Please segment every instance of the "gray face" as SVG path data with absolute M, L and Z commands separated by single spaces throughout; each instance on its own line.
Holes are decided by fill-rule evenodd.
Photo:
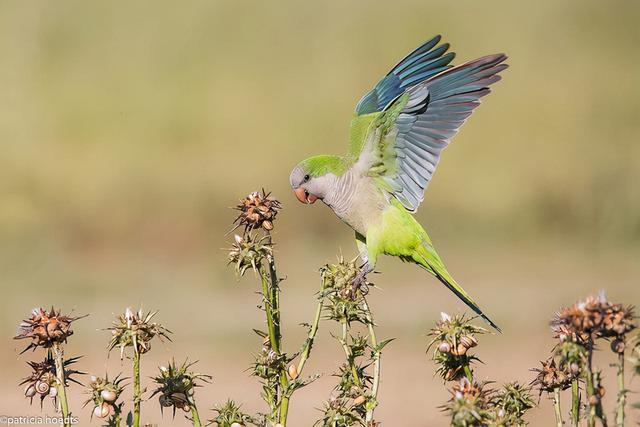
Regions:
M 330 180 L 328 175 L 317 177 L 312 177 L 297 165 L 290 174 L 290 184 L 296 196 L 301 202 L 309 204 L 313 203 L 318 199 L 323 199 L 329 190 L 330 186 Z

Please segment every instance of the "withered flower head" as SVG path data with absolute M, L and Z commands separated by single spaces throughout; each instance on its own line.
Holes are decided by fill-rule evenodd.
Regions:
M 243 276 L 248 269 L 252 269 L 255 273 L 264 261 L 268 261 L 271 259 L 273 252 L 272 244 L 267 236 L 260 237 L 249 234 L 243 236 L 235 235 L 233 244 L 228 253 L 229 265 L 233 264 L 238 277 Z
M 93 406 L 92 417 L 95 416 L 102 419 L 119 414 L 121 413 L 123 402 L 117 402 L 125 386 L 124 382 L 125 378 L 121 378 L 119 374 L 112 381 L 106 376 L 103 378 L 92 376 L 91 380 L 87 388 L 87 392 L 91 396 L 84 402 L 83 407 L 91 403 Z
M 622 337 L 636 328 L 636 317 L 634 313 L 634 307 L 621 304 L 605 303 L 607 304 L 603 304 L 603 321 L 599 333 L 600 336 L 605 337 Z
M 558 312 L 551 323 L 555 335 L 561 342 L 569 340 L 585 344 L 591 338 L 602 337 L 606 338 L 615 337 L 622 337 L 636 328 L 636 322 L 633 307 L 609 302 L 602 292 L 597 298 L 590 296 L 585 301 L 580 301 L 570 307 L 565 308 Z
M 273 228 L 273 223 L 278 212 L 282 207 L 281 203 L 263 189 L 262 193 L 258 192 L 253 192 L 239 202 L 240 203 L 234 208 L 240 212 L 234 222 L 235 228 L 244 226 L 245 231 L 260 228 L 270 232 Z
M 154 391 L 152 396 L 159 394 L 159 399 L 161 410 L 165 407 L 172 407 L 175 415 L 176 408 L 189 412 L 193 404 L 193 397 L 196 387 L 200 386 L 199 382 L 211 382 L 212 376 L 193 372 L 190 368 L 197 362 L 190 362 L 186 360 L 180 365 L 176 364 L 174 359 L 165 366 L 159 368 L 160 374 L 153 379 L 158 386 Z
M 112 333 L 112 337 L 107 349 L 110 351 L 116 347 L 120 347 L 120 357 L 124 359 L 124 351 L 126 347 L 133 347 L 134 352 L 138 354 L 146 353 L 151 347 L 150 342 L 156 336 L 160 339 L 166 339 L 171 341 L 168 335 L 170 331 L 160 324 L 155 322 L 151 322 L 152 318 L 157 314 L 157 311 L 144 313 L 141 308 L 135 313 L 131 308 L 127 308 L 124 314 L 120 314 L 109 329 Z
M 52 398 L 55 406 L 57 396 L 59 383 L 56 374 L 55 361 L 50 351 L 42 362 L 27 362 L 32 371 L 30 375 L 24 378 L 18 385 L 25 385 L 25 396 L 33 402 L 33 397 L 38 396 L 42 405 L 43 400 L 48 396 Z M 66 380 L 79 384 L 81 384 L 71 376 L 84 373 L 76 370 L 70 369 L 68 367 L 78 361 L 79 357 L 75 357 L 64 360 L 63 367 Z
M 40 307 L 33 310 L 30 317 L 22 322 L 19 326 L 19 334 L 13 339 L 30 339 L 33 341 L 21 352 L 23 353 L 30 349 L 34 349 L 38 347 L 50 348 L 55 344 L 61 344 L 66 342 L 67 338 L 73 334 L 71 327 L 72 322 L 86 316 L 74 317 L 61 314 L 61 310 L 56 311 L 53 307 L 48 312 Z
M 250 424 L 258 426 L 259 424 L 261 426 L 266 424 L 241 411 L 241 405 L 236 404 L 234 401 L 229 399 L 225 404 L 217 406 L 213 409 L 218 415 L 214 418 L 209 420 L 209 424 L 213 424 L 218 427 L 245 427 Z
M 565 390 L 571 386 L 572 374 L 565 369 L 560 369 L 556 364 L 555 360 L 553 358 L 546 361 L 541 361 L 541 368 L 535 368 L 531 370 L 538 373 L 538 374 L 531 384 L 540 390 L 540 394 L 544 392 L 552 393 L 556 389 Z

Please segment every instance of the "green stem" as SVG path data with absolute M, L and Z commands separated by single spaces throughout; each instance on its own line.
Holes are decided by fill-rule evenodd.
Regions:
M 365 310 L 371 345 L 374 350 L 373 357 L 373 364 L 374 368 L 372 384 L 371 397 L 376 404 L 371 406 L 371 408 L 367 410 L 366 417 L 366 422 L 370 424 L 373 420 L 374 411 L 377 404 L 377 396 L 379 387 L 381 363 L 381 351 L 377 349 L 378 343 L 375 332 L 375 327 L 371 311 L 365 298 L 363 296 L 363 306 Z
M 555 388 L 554 391 L 553 402 L 555 414 L 556 424 L 557 427 L 563 427 L 563 423 L 561 410 L 560 403 L 560 388 Z
M 463 371 L 465 375 L 469 382 L 473 383 L 474 379 L 472 371 L 469 364 L 467 363 L 466 362 L 463 366 Z
M 307 360 L 308 360 L 318 330 L 322 312 L 323 308 L 324 300 L 321 294 L 320 295 L 313 322 L 300 354 L 300 359 L 297 366 L 298 375 L 301 375 Z M 324 283 L 323 288 L 324 290 Z
M 192 418 L 192 422 L 194 427 L 200 427 L 202 426 L 198 411 L 196 406 L 195 401 L 192 397 L 190 400 L 190 407 Z
M 573 378 L 571 383 L 572 397 L 571 422 L 573 427 L 578 427 L 579 423 L 580 399 L 579 385 L 578 378 Z
M 362 388 L 362 382 L 359 376 L 355 362 L 348 344 L 348 325 L 346 320 L 342 320 L 341 323 L 342 328 L 341 339 L 340 341 L 346 356 L 348 364 L 349 364 L 354 382 L 358 387 Z
M 616 424 L 617 427 L 624 427 L 625 417 L 626 393 L 624 377 L 624 353 L 618 354 L 617 375 L 617 382 L 618 390 L 617 401 Z
M 63 420 L 62 426 L 66 427 L 71 426 L 70 419 L 70 415 L 67 397 L 66 394 L 66 381 L 64 367 L 64 354 L 63 349 L 59 343 L 54 344 L 52 349 L 53 351 L 57 382 L 57 398 L 59 402 Z
M 137 348 L 134 348 L 133 357 L 133 416 L 132 427 L 139 427 L 140 423 L 140 418 L 142 394 L 141 390 L 140 375 L 140 354 Z

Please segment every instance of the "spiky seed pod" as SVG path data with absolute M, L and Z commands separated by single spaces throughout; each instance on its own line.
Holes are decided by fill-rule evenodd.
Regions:
M 242 411 L 241 406 L 236 404 L 233 400 L 227 400 L 225 404 L 216 406 L 213 410 L 216 412 L 216 417 L 210 420 L 209 423 L 217 425 L 219 427 L 244 427 L 249 424 L 258 425 L 264 425 L 267 423 L 262 423 Z
M 273 228 L 273 223 L 279 211 L 282 207 L 282 204 L 263 189 L 262 193 L 258 192 L 253 192 L 243 199 L 239 201 L 241 202 L 234 208 L 240 212 L 234 222 L 235 228 L 243 226 L 245 231 L 260 228 L 270 232 Z
M 256 273 L 264 261 L 268 262 L 272 258 L 273 254 L 272 244 L 267 236 L 258 236 L 248 233 L 243 236 L 235 235 L 232 247 L 228 249 L 228 264 L 234 266 L 237 277 L 242 277 L 247 270 L 251 269 Z
M 320 296 L 325 299 L 324 311 L 327 317 L 338 322 L 357 322 L 367 324 L 366 310 L 364 308 L 364 298 L 373 284 L 369 283 L 363 275 L 362 269 L 357 265 L 356 260 L 346 261 L 341 256 L 336 264 L 326 264 L 320 270 L 323 283 L 323 289 Z
M 22 352 L 39 347 L 50 348 L 55 344 L 61 344 L 66 342 L 67 338 L 73 334 L 71 327 L 72 322 L 86 316 L 74 317 L 61 314 L 61 310 L 57 310 L 52 307 L 49 311 L 39 308 L 34 309 L 29 318 L 23 320 L 19 327 L 19 334 L 13 339 L 31 339 L 31 342 Z
M 31 373 L 20 382 L 20 385 L 25 385 L 25 397 L 33 399 L 36 395 L 40 397 L 41 402 L 47 397 L 51 397 L 55 403 L 57 396 L 57 388 L 59 384 L 56 375 L 55 361 L 50 350 L 42 362 L 27 362 L 31 369 Z M 73 382 L 80 384 L 73 377 L 77 374 L 83 374 L 82 372 L 69 368 L 73 364 L 80 358 L 76 357 L 66 359 L 63 363 L 63 367 L 66 381 Z
M 631 306 L 626 307 L 621 304 L 615 304 L 607 302 L 602 304 L 603 318 L 600 330 L 598 332 L 601 337 L 621 337 L 628 333 L 633 331 L 637 327 L 636 322 L 636 318 L 634 314 L 634 308 Z
M 448 412 L 451 418 L 451 425 L 457 427 L 480 426 L 488 424 L 490 414 L 489 407 L 494 391 L 485 388 L 485 383 L 470 382 L 467 378 L 463 378 L 456 382 L 450 391 L 453 397 L 441 408 L 446 412 Z
M 545 392 L 552 393 L 557 387 L 561 390 L 568 389 L 571 385 L 572 375 L 564 369 L 559 368 L 556 364 L 555 360 L 553 358 L 546 361 L 541 362 L 541 368 L 535 368 L 531 370 L 538 373 L 535 379 L 531 383 L 531 385 L 537 387 L 540 391 L 540 393 Z
M 152 396 L 159 394 L 159 400 L 161 408 L 173 406 L 186 412 L 190 411 L 195 388 L 198 387 L 200 382 L 211 382 L 211 376 L 194 372 L 190 368 L 197 362 L 190 362 L 186 360 L 180 365 L 176 364 L 175 360 L 171 360 L 166 367 L 162 365 L 159 370 L 160 374 L 153 379 L 158 386 L 154 391 Z
M 504 426 L 520 426 L 528 424 L 523 419 L 526 412 L 536 406 L 535 401 L 531 395 L 529 386 L 528 388 L 516 382 L 512 382 L 504 385 L 494 396 L 491 403 L 493 407 L 499 409 L 496 413 L 498 420 L 495 420 L 495 425 Z
M 141 308 L 135 312 L 130 308 L 127 308 L 124 313 L 117 318 L 109 329 L 112 333 L 112 337 L 107 349 L 110 351 L 117 347 L 120 349 L 120 358 L 124 359 L 124 352 L 127 347 L 132 347 L 135 353 L 142 354 L 150 350 L 152 338 L 158 337 L 161 340 L 166 339 L 171 341 L 169 335 L 171 332 L 160 324 L 152 321 L 153 317 L 157 314 L 157 311 L 144 313 Z

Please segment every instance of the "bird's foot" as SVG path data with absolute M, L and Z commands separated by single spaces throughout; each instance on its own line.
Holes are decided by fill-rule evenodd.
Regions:
M 354 278 L 351 283 L 351 291 L 354 297 L 359 289 L 363 295 L 367 295 L 369 291 L 369 282 L 365 279 L 368 272 L 366 268 L 362 268 L 358 272 Z

